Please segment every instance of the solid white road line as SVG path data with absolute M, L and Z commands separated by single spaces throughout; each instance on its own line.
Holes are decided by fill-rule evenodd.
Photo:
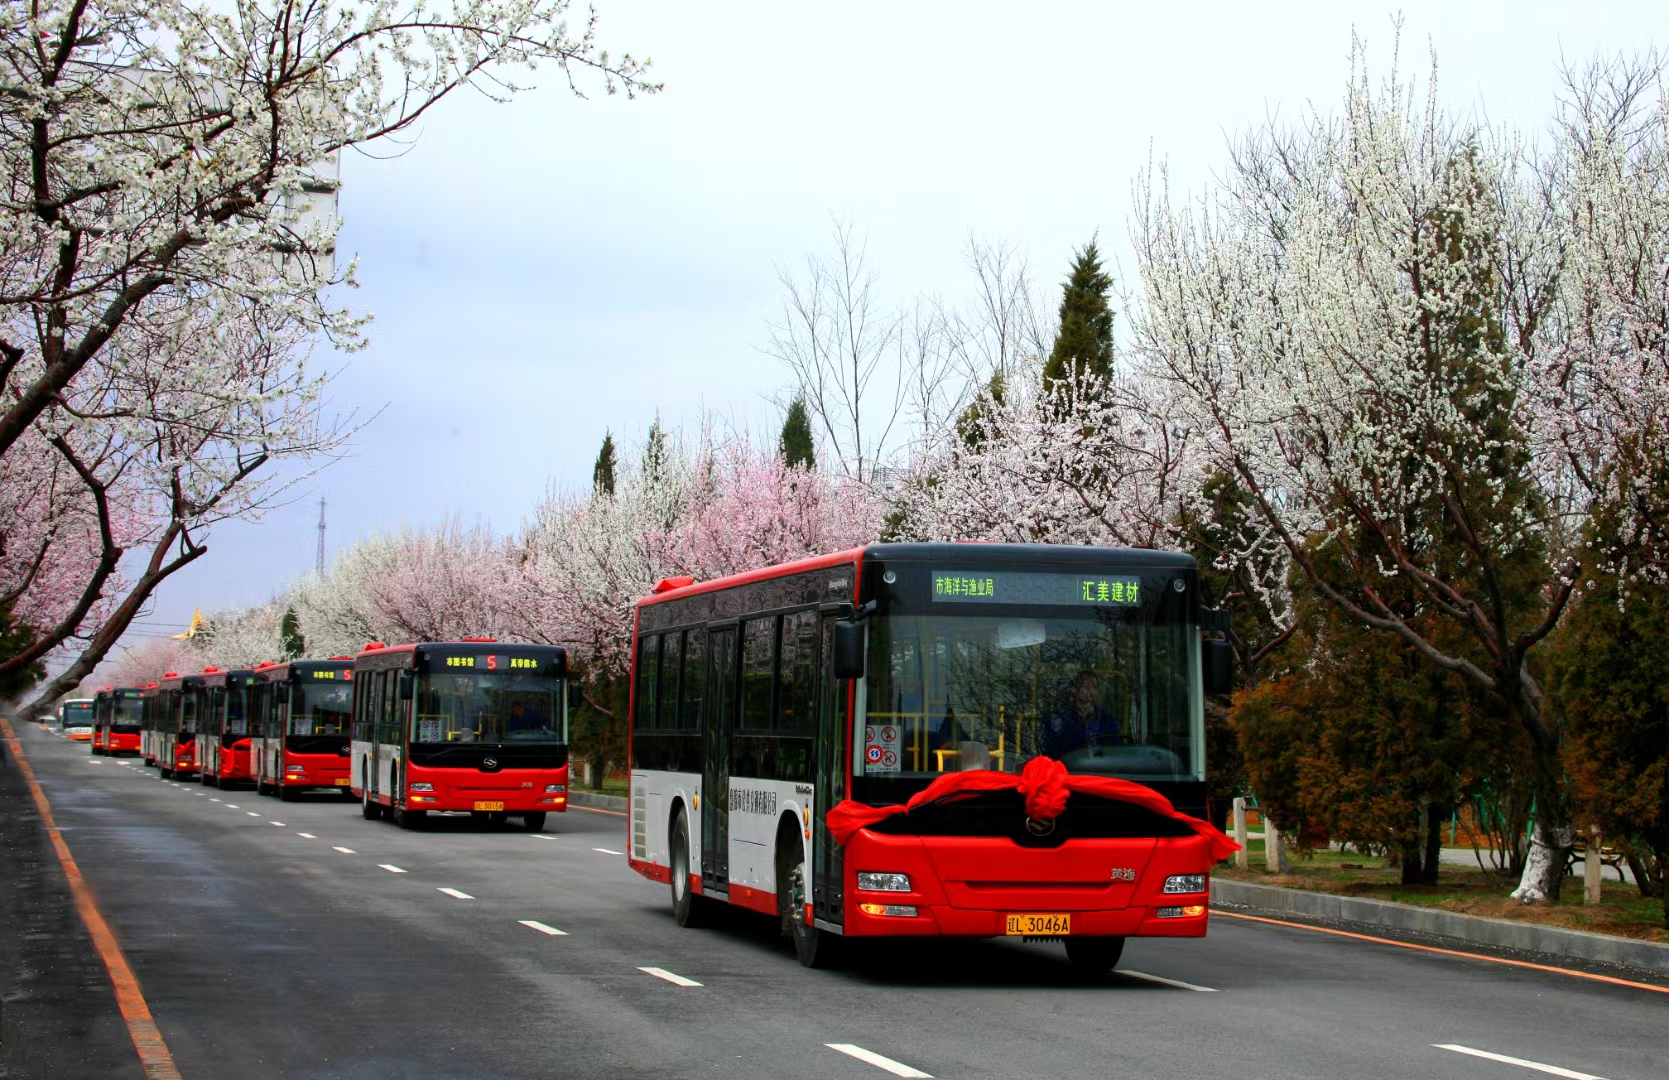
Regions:
M 1552 1075 L 1568 1078 L 1572 1080 L 1603 1080 L 1603 1078 L 1590 1074 L 1455 1044 L 1432 1044 L 1437 1048 L 1498 1062 L 1510 1064 Z
M 390 864 L 378 864 L 379 868 L 381 868 L 392 873 L 400 874 L 407 873 L 407 871 L 397 866 Z
M 594 847 L 593 850 L 597 852 L 613 855 L 623 855 L 624 852 L 598 847 Z
M 314 839 L 318 837 L 313 834 L 305 832 L 298 832 L 297 835 L 303 838 Z
M 681 987 L 699 987 L 704 984 L 686 978 L 657 967 L 639 967 L 640 971 L 647 973 Z
M 932 1080 L 931 1074 L 916 1069 L 853 1044 L 825 1044 L 827 1047 L 882 1069 L 896 1076 L 911 1078 L 924 1078 Z
M 332 849 L 344 854 L 355 854 L 356 850 L 340 846 L 336 846 Z
M 567 936 L 566 932 L 555 928 L 536 920 L 518 920 L 519 924 L 526 926 L 551 936 Z
M 471 900 L 476 899 L 471 895 L 463 892 L 459 890 L 447 887 L 441 887 L 436 890 L 460 900 Z
M 1214 988 L 1207 987 L 1129 969 L 1115 969 L 1116 973 L 1124 976 L 1183 989 L 1202 992 L 1219 992 Z

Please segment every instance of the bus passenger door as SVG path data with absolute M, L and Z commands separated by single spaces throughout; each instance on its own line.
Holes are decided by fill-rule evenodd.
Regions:
M 728 889 L 728 787 L 731 734 L 734 726 L 737 630 L 733 626 L 710 631 L 708 636 L 709 680 L 708 708 L 703 729 L 703 760 L 700 813 L 701 843 L 701 870 L 704 888 Z
M 843 924 L 843 885 L 841 851 L 828 832 L 826 822 L 827 813 L 845 797 L 848 684 L 833 677 L 833 638 L 836 615 L 827 613 L 821 620 L 819 639 L 818 728 L 815 769 L 814 842 L 811 891 L 815 919 L 835 924 Z

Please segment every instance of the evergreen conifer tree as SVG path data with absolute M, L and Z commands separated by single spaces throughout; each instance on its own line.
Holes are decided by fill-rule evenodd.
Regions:
M 814 468 L 815 454 L 812 431 L 808 413 L 803 399 L 797 396 L 789 405 L 780 436 L 780 451 L 785 462 L 791 467 Z
M 647 435 L 642 458 L 642 474 L 646 481 L 657 481 L 663 475 L 666 463 L 667 445 L 667 435 L 657 415 L 653 421 Z
M 611 431 L 606 433 L 594 466 L 593 479 L 593 488 L 595 493 L 613 495 L 616 489 L 616 453 Z
M 1044 377 L 1048 382 L 1066 378 L 1072 366 L 1104 378 L 1110 374 L 1113 356 L 1113 316 L 1108 297 L 1113 283 L 1102 267 L 1096 242 L 1092 240 L 1076 253 L 1070 275 L 1063 287 L 1063 296 L 1059 311 L 1059 329 L 1053 349 L 1044 367 Z
M 306 641 L 299 629 L 299 621 L 294 608 L 286 609 L 281 621 L 279 632 L 281 646 L 285 659 L 292 660 L 305 657 L 307 652 Z

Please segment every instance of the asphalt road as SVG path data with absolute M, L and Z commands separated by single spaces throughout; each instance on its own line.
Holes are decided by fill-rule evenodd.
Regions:
M 717 930 L 681 930 L 671 919 L 666 888 L 638 877 L 624 864 L 624 818 L 575 808 L 541 834 L 479 830 L 460 817 L 414 833 L 361 819 L 357 806 L 329 796 L 297 803 L 165 781 L 133 759 L 90 758 L 85 749 L 25 724 L 21 736 L 66 840 L 134 969 L 183 1078 L 400 1078 L 723 1077 L 861 1080 L 901 1074 L 953 1078 L 1089 1077 L 1528 1079 L 1548 1071 L 1443 1047 L 1456 1046 L 1609 1080 L 1662 1080 L 1669 1029 L 1669 994 L 1221 916 L 1205 941 L 1131 941 L 1116 976 L 1090 982 L 1074 976 L 1058 946 L 986 941 L 875 949 L 849 971 L 803 970 L 769 920 L 741 914 Z

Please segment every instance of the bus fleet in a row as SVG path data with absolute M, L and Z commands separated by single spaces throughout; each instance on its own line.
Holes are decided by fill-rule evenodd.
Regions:
M 169 672 L 141 687 L 103 687 L 92 700 L 90 747 L 94 755 L 136 754 L 168 779 L 197 779 L 210 786 L 246 786 L 287 801 L 305 792 L 336 791 L 361 803 L 366 819 L 389 817 L 406 828 L 417 828 L 430 812 L 464 811 L 496 823 L 516 815 L 529 831 L 543 829 L 548 813 L 567 809 L 567 681 L 566 653 L 558 647 L 474 640 L 394 646 L 372 643 L 354 657 L 262 663 L 246 669 L 207 668 L 196 674 Z
M 1113 967 L 1128 936 L 1200 937 L 1207 931 L 1209 870 L 1234 844 L 1206 822 L 1204 691 L 1226 692 L 1233 661 L 1223 616 L 1202 607 L 1195 561 L 1183 554 L 1103 548 L 1004 544 L 884 544 L 707 582 L 669 577 L 636 606 L 627 719 L 629 752 L 628 863 L 667 887 L 678 923 L 698 926 L 718 903 L 773 915 L 806 965 L 829 964 L 852 938 L 1009 936 L 1063 941 L 1072 963 L 1098 973 Z M 414 827 L 433 811 L 467 811 L 495 823 L 515 815 L 531 831 L 568 805 L 568 708 L 580 700 L 562 648 L 474 640 L 389 647 L 373 642 L 355 656 L 166 675 L 142 688 L 107 688 L 96 696 L 93 753 L 138 753 L 168 776 L 252 786 L 283 798 L 319 788 L 349 793 L 370 817 Z

